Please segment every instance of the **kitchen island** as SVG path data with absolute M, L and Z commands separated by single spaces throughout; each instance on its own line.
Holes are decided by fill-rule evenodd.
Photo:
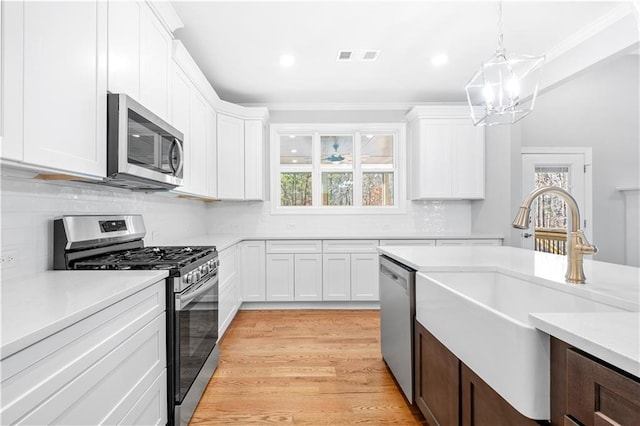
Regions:
M 445 350 L 451 350 L 450 356 L 466 368 L 468 363 L 472 371 L 468 374 L 476 373 L 514 406 L 513 401 L 530 401 L 533 397 L 514 395 L 506 384 L 507 391 L 500 387 L 507 381 L 504 376 L 522 376 L 522 370 L 517 374 L 507 374 L 505 362 L 514 354 L 509 354 L 502 360 L 504 349 L 522 348 L 526 351 L 535 347 L 546 360 L 542 367 L 531 368 L 532 378 L 540 378 L 536 396 L 541 401 L 529 404 L 537 419 L 549 419 L 549 355 L 550 341 L 560 341 L 588 356 L 597 358 L 621 374 L 629 376 L 633 382 L 640 376 L 640 270 L 636 268 L 588 260 L 583 263 L 588 282 L 583 285 L 565 283 L 566 257 L 507 247 L 380 247 L 380 253 L 418 271 L 416 282 L 416 327 L 434 334 L 437 341 L 444 343 Z M 527 312 L 517 321 L 520 330 L 501 340 L 503 348 L 478 336 L 484 325 L 482 315 L 486 312 L 498 319 L 487 332 L 487 336 L 497 335 L 496 324 L 514 322 L 505 313 L 514 307 L 497 308 L 497 299 L 505 299 L 500 303 L 512 304 L 507 297 L 490 292 L 501 287 L 487 282 L 487 277 L 498 277 L 508 284 L 529 286 L 529 290 L 538 293 L 540 289 L 556 295 L 563 302 Z M 446 289 L 447 280 L 454 281 L 466 276 L 466 293 L 458 288 L 449 291 L 454 297 L 447 299 L 447 293 L 426 289 L 430 283 L 441 281 Z M 434 311 L 457 298 L 469 303 L 460 311 L 460 315 L 450 315 L 451 310 L 461 306 L 446 305 L 434 317 Z M 450 339 L 446 334 L 447 330 L 465 336 L 476 346 L 460 350 L 465 339 Z M 480 374 L 481 368 L 473 368 L 475 363 L 484 363 L 490 373 L 495 369 L 495 374 Z M 464 312 L 482 305 L 478 316 L 466 316 Z M 523 341 L 524 332 L 529 333 L 533 345 L 529 348 Z M 599 309 L 588 308 L 583 313 L 579 307 L 582 303 L 590 303 Z M 416 369 L 423 362 L 416 350 Z M 474 293 L 486 298 L 481 301 L 468 296 Z M 474 287 L 475 283 L 486 287 L 481 291 Z M 446 297 L 433 303 L 429 298 Z M 420 388 L 416 394 L 416 403 L 420 398 Z M 524 298 L 534 297 L 525 291 Z M 520 385 L 511 387 L 519 392 Z

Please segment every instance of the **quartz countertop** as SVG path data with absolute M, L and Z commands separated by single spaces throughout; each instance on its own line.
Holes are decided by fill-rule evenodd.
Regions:
M 429 272 L 484 271 L 501 271 L 564 292 L 617 307 L 630 312 L 610 313 L 529 313 L 529 324 L 539 329 L 636 376 L 640 376 L 640 291 L 640 268 L 595 261 L 585 258 L 583 267 L 588 281 L 583 285 L 566 283 L 564 279 L 567 262 L 566 256 L 562 256 L 503 246 L 499 247 L 419 247 L 398 246 L 379 248 L 379 252 L 425 274 Z
M 311 234 L 295 233 L 254 234 L 250 235 L 238 234 L 211 234 L 173 241 L 171 245 L 215 245 L 219 252 L 233 245 L 245 240 L 333 240 L 337 239 L 360 240 L 425 240 L 486 239 L 497 239 L 501 240 L 505 237 L 495 234 L 472 234 L 458 234 L 444 235 L 422 234 L 375 234 L 365 235 L 326 234 Z
M 131 295 L 167 277 L 168 272 L 163 270 L 149 270 L 147 271 L 48 271 L 3 281 L 1 288 L 1 315 L 0 356 L 3 359 Z

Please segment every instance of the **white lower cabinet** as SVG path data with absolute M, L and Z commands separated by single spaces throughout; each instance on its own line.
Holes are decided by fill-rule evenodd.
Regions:
M 444 239 L 436 241 L 436 246 L 502 246 L 502 239 Z
M 132 295 L 32 345 L 17 353 L 2 360 L 2 424 L 124 424 L 163 424 L 167 423 L 165 284 L 163 280 Z
M 323 299 L 337 301 L 379 301 L 378 260 L 377 246 L 379 245 L 379 240 L 323 240 Z
M 223 336 L 226 330 L 235 316 L 240 306 L 242 299 L 241 287 L 239 283 L 240 279 L 238 269 L 238 249 L 236 244 L 219 252 L 219 275 L 218 322 L 219 340 Z
M 322 301 L 322 265 L 323 261 L 321 241 L 317 240 L 278 240 L 267 242 L 266 269 L 266 283 L 267 301 Z
M 240 278 L 242 301 L 246 301 L 250 302 L 255 301 L 260 302 L 266 300 L 265 273 L 266 266 L 265 263 L 265 241 L 244 241 L 237 245 L 239 249 L 240 269 Z

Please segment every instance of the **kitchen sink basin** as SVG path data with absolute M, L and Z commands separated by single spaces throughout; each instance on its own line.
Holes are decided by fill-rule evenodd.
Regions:
M 527 417 L 534 419 L 549 419 L 550 347 L 549 336 L 530 325 L 528 319 L 529 313 L 616 312 L 623 311 L 618 308 L 587 299 L 497 271 L 480 271 L 476 272 L 423 272 L 416 276 L 416 318 L 424 326 L 463 362 L 482 378 L 517 410 Z

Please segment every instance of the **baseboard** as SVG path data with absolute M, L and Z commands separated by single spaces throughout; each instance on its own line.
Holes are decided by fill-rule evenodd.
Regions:
M 326 310 L 380 310 L 380 303 L 377 301 L 329 301 L 307 302 L 293 301 L 295 302 L 243 302 L 239 310 L 299 310 L 303 309 Z

